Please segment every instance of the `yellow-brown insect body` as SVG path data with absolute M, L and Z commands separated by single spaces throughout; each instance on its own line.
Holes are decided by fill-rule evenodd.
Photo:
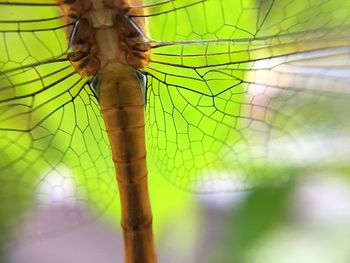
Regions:
M 99 92 L 99 101 L 111 147 L 116 170 L 122 208 L 122 218 L 121 223 L 124 231 L 125 251 L 125 262 L 132 263 L 152 263 L 156 261 L 152 229 L 152 215 L 148 193 L 145 140 L 144 97 L 135 69 L 143 67 L 147 64 L 149 48 L 143 41 L 143 37 L 136 26 L 143 27 L 142 19 L 131 23 L 128 14 L 131 5 L 128 1 L 78 0 L 60 2 L 63 12 L 74 20 L 78 20 L 73 36 L 69 31 L 73 52 L 69 53 L 68 58 L 74 66 L 79 74 L 86 76 L 98 75 L 100 81 Z
M 72 3 L 61 3 L 63 13 L 68 16 L 70 20 L 79 19 L 72 37 L 72 31 L 66 32 L 71 40 L 73 52 L 69 54 L 69 58 L 78 72 L 82 75 L 91 76 L 111 65 L 112 63 L 115 70 L 122 70 L 126 66 L 130 66 L 136 68 L 141 68 L 147 65 L 149 58 L 149 47 L 145 42 L 139 30 L 144 27 L 144 20 L 141 18 L 134 19 L 132 24 L 127 14 L 130 10 L 130 3 L 126 1 L 114 0 L 77 0 Z

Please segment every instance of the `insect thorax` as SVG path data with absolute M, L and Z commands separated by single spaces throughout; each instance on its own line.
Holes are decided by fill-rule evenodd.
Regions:
M 129 1 L 113 0 L 58 0 L 62 11 L 69 21 L 75 21 L 75 26 L 73 30 L 67 31 L 67 35 L 70 40 L 70 45 L 73 52 L 69 53 L 68 57 L 78 73 L 85 76 L 95 75 L 100 70 L 112 64 L 113 67 L 122 68 L 128 65 L 138 69 L 144 67 L 148 64 L 150 47 L 145 41 L 144 37 L 141 32 L 144 23 L 140 17 L 132 21 L 128 14 L 131 9 Z

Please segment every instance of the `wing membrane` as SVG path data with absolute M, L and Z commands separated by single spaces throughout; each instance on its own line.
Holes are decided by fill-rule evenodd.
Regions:
M 26 66 L 61 56 L 68 50 L 68 42 L 66 38 L 66 31 L 72 26 L 65 23 L 64 17 L 60 13 L 56 1 L 41 1 L 37 2 L 31 1 L 0 1 L 0 11 L 2 15 L 0 22 L 0 40 L 2 48 L 0 55 L 0 66 L 1 72 Z
M 349 21 L 350 4 L 344 0 L 314 0 L 310 1 L 296 0 L 284 1 L 264 0 L 239 0 L 235 1 L 227 0 L 204 0 L 200 1 L 189 1 L 187 6 L 176 9 L 176 3 L 181 3 L 184 1 L 149 1 L 159 4 L 154 6 L 152 11 L 146 6 L 143 12 L 148 14 L 149 28 L 148 36 L 153 39 L 159 42 L 174 42 L 190 40 L 245 39 L 265 39 L 269 38 L 275 43 L 282 42 L 278 39 L 282 36 L 287 36 L 291 39 L 306 37 L 311 33 L 318 31 L 326 32 L 332 30 L 337 30 L 343 27 L 348 27 Z M 164 6 L 169 6 L 173 5 L 173 11 L 161 12 Z M 138 11 L 137 14 L 142 14 L 142 11 Z
M 349 143 L 349 126 L 346 115 L 349 81 L 349 23 L 350 3 L 341 0 L 281 1 L 240 0 L 142 1 L 131 1 L 135 6 L 130 11 L 131 18 L 146 17 L 148 28 L 144 33 L 153 47 L 149 67 L 143 70 L 148 80 L 147 106 L 148 148 L 158 169 L 169 181 L 182 188 L 200 192 L 240 189 L 263 183 L 277 182 L 311 168 L 317 171 L 348 169 Z M 114 197 L 115 187 L 109 150 L 96 99 L 87 84 L 90 80 L 76 75 L 66 58 L 69 43 L 65 33 L 72 31 L 72 24 L 59 11 L 57 1 L 49 0 L 39 1 L 0 1 L 0 47 L 0 108 L 1 182 L 6 186 L 0 188 L 1 200 L 5 200 L 2 210 L 6 216 L 4 222 L 13 225 L 4 232 L 19 228 L 18 220 L 26 210 L 30 211 L 38 196 L 41 204 L 57 189 L 69 189 L 64 198 L 52 200 L 57 203 L 72 200 L 79 204 L 87 199 L 94 206 L 104 209 Z M 81 222 L 78 208 L 70 221 L 74 223 Z M 11 209 L 14 205 L 22 209 Z
M 90 220 L 81 212 L 81 208 L 88 205 L 94 208 L 95 215 L 100 215 L 115 197 L 116 190 L 113 173 L 113 166 L 98 103 L 89 86 L 89 79 L 78 75 L 67 59 L 68 43 L 66 32 L 71 30 L 72 25 L 61 15 L 56 1 L 1 1 L 0 6 L 1 17 L 0 22 L 1 29 L 0 34 L 0 152 L 1 156 L 0 167 L 0 197 L 2 201 L 0 224 L 4 234 L 1 240 L 9 244 L 13 235 L 20 230 L 21 222 L 39 209 L 45 209 L 47 204 L 65 208 L 69 209 L 54 216 L 63 218 L 70 226 L 79 225 L 86 220 Z M 39 227 L 44 235 L 64 231 L 53 225 Z
M 309 165 L 320 170 L 327 163 L 333 163 L 333 168 L 344 165 L 350 150 L 348 132 L 350 127 L 347 121 L 347 110 L 349 98 L 349 65 L 347 60 L 350 54 L 350 49 L 333 50 L 333 55 L 324 57 L 318 52 L 300 54 L 283 58 L 261 60 L 254 63 L 242 63 L 202 68 L 193 71 L 193 78 L 189 77 L 185 78 L 181 71 L 173 82 L 175 73 L 166 72 L 161 78 L 152 71 L 149 77 L 148 105 L 149 139 L 151 151 L 155 156 L 157 166 L 168 179 L 178 186 L 196 191 L 210 191 L 240 189 L 250 187 L 259 183 L 271 183 L 270 179 L 277 180 L 283 179 L 293 170 L 305 169 Z M 310 67 L 310 63 L 319 63 L 323 59 L 327 59 L 328 63 L 325 67 L 317 65 Z M 344 138 L 343 144 L 335 143 L 333 138 Z M 225 176 L 220 179 L 220 171 Z M 345 58 L 341 63 L 340 57 Z
M 349 22 L 349 13 L 340 12 L 338 19 L 328 14 L 337 14 L 338 9 L 349 10 L 347 1 L 309 1 L 305 2 L 296 1 L 212 1 L 224 14 L 231 2 L 245 19 L 231 27 L 231 35 L 221 36 L 211 34 L 207 26 L 199 36 L 209 40 L 199 41 L 193 35 L 198 29 L 198 23 L 192 22 L 187 27 L 180 23 L 173 23 L 175 28 L 185 27 L 190 33 L 186 36 L 165 31 L 160 36 L 154 31 L 155 38 L 171 42 L 157 42 L 152 52 L 150 65 L 145 71 L 148 76 L 148 141 L 158 169 L 172 183 L 182 188 L 203 192 L 244 189 L 261 184 L 272 184 L 302 173 L 322 171 L 338 171 L 346 169 L 350 149 L 348 133 L 350 125 L 347 120 L 347 106 L 349 99 Z M 210 0 L 181 10 L 190 13 L 193 21 L 210 21 L 202 11 L 195 12 L 191 8 L 205 9 Z M 170 16 L 181 17 L 181 13 L 175 12 L 167 16 L 166 21 L 171 20 Z M 222 28 L 231 24 L 223 17 Z M 252 6 L 239 9 L 238 4 L 247 4 Z

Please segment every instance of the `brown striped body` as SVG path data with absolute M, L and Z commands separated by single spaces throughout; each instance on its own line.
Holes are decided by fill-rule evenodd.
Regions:
M 144 110 L 144 97 L 136 73 L 136 69 L 147 65 L 149 47 L 142 42 L 142 37 L 126 17 L 129 7 L 129 1 L 97 0 L 77 0 L 70 3 L 59 1 L 62 6 L 62 12 L 74 19 L 79 16 L 79 22 L 72 40 L 72 47 L 73 51 L 68 57 L 76 69 L 81 75 L 90 76 L 98 74 L 100 80 L 99 93 L 100 104 L 107 132 L 111 146 L 119 189 L 122 209 L 122 217 L 121 224 L 123 228 L 125 245 L 125 263 L 151 263 L 156 262 L 156 258 L 152 230 L 152 216 L 148 192 L 146 158 Z M 139 27 L 143 27 L 143 20 L 136 21 Z
M 122 208 L 122 225 L 124 232 L 126 262 L 140 263 L 145 262 L 156 262 L 154 250 L 152 231 L 152 217 L 148 195 L 145 140 L 144 105 L 144 100 L 137 77 L 133 68 L 129 67 L 122 70 L 117 73 L 114 70 L 110 72 L 107 68 L 101 72 L 100 99 L 100 103 L 107 131 L 111 145 L 116 169 Z

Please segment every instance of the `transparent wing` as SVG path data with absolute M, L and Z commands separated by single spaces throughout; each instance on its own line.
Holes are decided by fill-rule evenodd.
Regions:
M 227 39 L 233 40 L 248 40 L 269 39 L 274 44 L 282 42 L 286 44 L 286 39 L 293 40 L 299 37 L 304 40 L 310 38 L 319 32 L 323 34 L 330 31 L 343 31 L 344 27 L 348 27 L 349 19 L 349 3 L 345 0 L 312 0 L 308 1 L 296 0 L 232 0 L 173 0 L 169 1 L 163 0 L 149 0 L 145 1 L 131 0 L 137 6 L 131 10 L 131 16 L 146 16 L 148 21 L 148 29 L 146 33 L 149 38 L 161 42 L 166 42 Z M 144 6 L 140 6 L 140 2 L 144 2 Z M 283 41 L 279 40 L 283 36 Z
M 154 40 L 149 67 L 144 70 L 148 78 L 147 114 L 149 152 L 160 172 L 172 183 L 182 188 L 200 192 L 244 189 L 263 184 L 279 183 L 293 176 L 309 173 L 342 173 L 349 170 L 349 122 L 347 117 L 349 96 L 350 16 L 350 3 L 346 1 L 298 1 L 243 1 L 207 0 L 188 6 L 183 5 L 171 12 L 157 12 L 149 18 L 149 37 Z M 182 1 L 165 1 L 146 7 L 145 12 L 151 8 L 160 8 Z
M 212 191 L 243 188 L 273 179 L 281 179 L 309 168 L 340 170 L 347 169 L 349 125 L 345 115 L 348 101 L 349 5 L 346 1 L 304 1 L 209 0 L 145 1 L 133 0 L 135 7 L 130 10 L 131 17 L 146 16 L 148 25 L 146 35 L 153 46 L 150 65 L 144 71 L 148 79 L 147 116 L 149 152 L 160 172 L 175 185 L 196 191 Z M 4 243 L 10 230 L 17 229 L 26 212 L 33 210 L 33 205 L 44 206 L 46 202 L 61 204 L 70 203 L 74 208 L 60 215 L 73 224 L 82 222 L 79 206 L 86 200 L 101 212 L 113 199 L 116 191 L 109 149 L 96 100 L 87 84 L 89 80 L 77 75 L 66 59 L 67 43 L 66 32 L 72 25 L 59 12 L 57 1 L 49 0 L 37 1 L 19 0 L 15 1 L 0 1 L 1 48 L 0 53 L 0 138 L 1 148 L 0 179 L 3 186 L 0 190 L 1 206 L 1 223 Z M 58 230 L 50 227 L 44 231 L 40 225 L 41 233 Z
M 93 208 L 96 215 L 100 215 L 115 197 L 116 190 L 114 179 L 109 147 L 104 131 L 104 125 L 100 115 L 99 106 L 88 84 L 88 80 L 76 74 L 66 57 L 68 42 L 65 31 L 70 30 L 72 25 L 67 23 L 60 13 L 56 1 L 1 1 L 0 6 L 0 37 L 1 41 L 0 56 L 0 178 L 1 219 L 0 223 L 3 234 L 1 240 L 7 244 L 11 240 L 8 235 L 14 235 L 15 230 L 20 231 L 23 224 L 31 215 L 43 210 L 48 205 L 57 207 L 61 212 L 50 216 L 60 217 L 66 221 L 68 226 L 78 225 L 89 219 L 82 213 L 83 207 Z M 53 224 L 34 229 L 44 235 L 63 231 Z

